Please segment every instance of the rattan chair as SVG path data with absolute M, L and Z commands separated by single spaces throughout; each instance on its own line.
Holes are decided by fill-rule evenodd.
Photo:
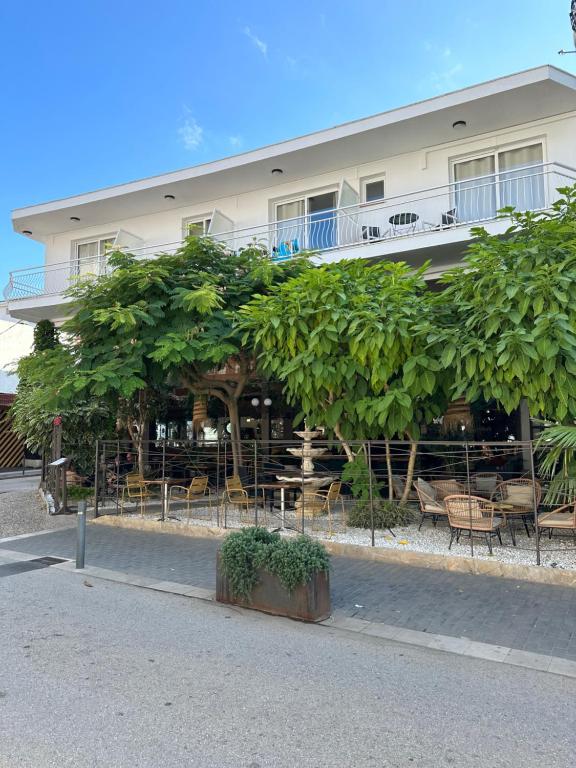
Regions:
M 499 484 L 503 483 L 503 477 L 499 473 L 493 472 L 476 472 L 471 477 L 471 491 L 478 495 L 485 495 L 489 498 L 491 498 Z
M 143 476 L 139 474 L 127 474 L 124 481 L 120 501 L 120 513 L 122 516 L 126 504 L 132 502 L 140 505 L 140 512 L 143 517 L 145 512 L 146 502 L 149 499 L 154 498 L 153 494 L 148 490 Z
M 241 522 L 255 522 L 256 514 L 255 514 L 257 506 L 262 506 L 264 510 L 264 522 L 266 521 L 265 504 L 265 497 L 262 489 L 257 489 L 255 495 L 250 495 L 247 489 L 252 489 L 256 486 L 244 486 L 241 479 L 237 474 L 225 479 L 224 504 L 225 511 L 229 505 L 240 509 L 241 517 Z
M 403 496 L 406 485 L 407 478 L 405 476 L 397 475 L 392 475 L 392 485 L 394 498 L 399 499 Z M 415 491 L 411 489 L 408 496 L 408 500 L 417 500 L 418 497 Z
M 438 499 L 438 490 L 431 484 L 419 478 L 414 484 L 414 488 L 419 502 L 421 518 L 418 530 L 420 530 L 426 518 L 431 518 L 434 526 L 436 526 L 439 519 L 444 519 L 448 516 L 445 507 L 442 501 Z
M 530 537 L 530 526 L 534 521 L 534 515 L 539 506 L 542 494 L 542 489 L 540 483 L 529 478 L 515 478 L 500 483 L 496 488 L 491 500 L 497 507 L 499 514 L 501 514 L 508 525 L 514 547 L 516 544 L 516 540 L 513 522 L 518 519 L 522 520 L 528 537 Z
M 195 501 L 208 499 L 208 511 L 207 519 L 211 519 L 212 513 L 212 503 L 211 490 L 208 484 L 208 476 L 195 476 L 187 487 L 178 485 L 171 486 L 169 494 L 169 504 L 175 501 L 186 501 L 187 509 L 187 520 L 190 521 L 191 515 L 192 502 Z
M 326 491 L 319 490 L 312 493 L 306 492 L 305 499 L 306 509 L 312 516 L 312 527 L 315 528 L 314 521 L 326 513 L 328 517 L 328 533 L 332 536 L 333 528 L 333 509 L 336 504 L 340 502 L 342 514 L 342 524 L 345 525 L 345 515 L 344 500 L 341 491 L 342 482 L 334 480 Z
M 468 531 L 470 537 L 476 534 L 485 538 L 490 554 L 492 554 L 492 538 L 497 537 L 501 545 L 502 543 L 500 528 L 503 522 L 502 518 L 495 515 L 495 505 L 483 498 L 464 494 L 447 496 L 444 500 L 450 526 L 450 539 L 449 548 L 450 550 L 454 540 L 459 541 L 462 531 Z
M 455 479 L 443 479 L 441 480 L 435 480 L 429 481 L 429 485 L 433 487 L 436 491 L 436 502 L 442 502 L 446 496 L 462 494 L 466 493 L 466 486 Z
M 540 533 L 544 530 L 548 530 L 549 538 L 552 538 L 553 530 L 566 530 L 571 531 L 576 543 L 576 499 L 568 503 L 548 512 L 543 513 L 538 516 L 538 528 Z

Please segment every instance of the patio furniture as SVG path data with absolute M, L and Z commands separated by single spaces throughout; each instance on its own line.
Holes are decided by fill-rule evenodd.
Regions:
M 209 512 L 207 518 L 211 518 L 212 501 L 211 490 L 208 484 L 208 476 L 197 476 L 192 479 L 189 486 L 176 485 L 170 486 L 169 497 L 169 504 L 174 501 L 186 501 L 187 509 L 187 518 L 189 523 L 191 515 L 191 506 L 193 501 L 203 500 L 208 499 L 208 504 Z
M 496 536 L 502 545 L 500 529 L 503 522 L 502 518 L 495 515 L 495 505 L 485 499 L 465 494 L 447 496 L 444 500 L 450 526 L 450 536 L 449 551 L 455 538 L 458 543 L 462 531 L 468 531 L 470 537 L 477 534 L 485 538 L 490 554 L 492 554 L 492 538 Z
M 449 210 L 444 213 L 443 212 L 441 216 L 442 228 L 452 226 L 458 223 L 457 213 L 457 209 L 455 206 L 453 209 Z
M 441 480 L 433 480 L 429 482 L 429 485 L 436 490 L 436 502 L 442 502 L 446 496 L 466 493 L 467 489 L 466 486 L 455 479 L 443 479 Z
M 471 489 L 476 495 L 485 496 L 490 499 L 491 499 L 496 490 L 497 486 L 503 482 L 503 478 L 500 474 L 493 472 L 479 472 L 473 474 L 471 477 Z
M 140 507 L 140 514 L 144 516 L 146 500 L 153 498 L 153 494 L 150 493 L 146 485 L 146 481 L 142 475 L 136 473 L 126 475 L 122 490 L 120 502 L 120 514 L 123 514 L 125 505 L 130 502 L 139 503 Z
M 225 480 L 224 505 L 225 511 L 228 505 L 239 507 L 241 514 L 241 521 L 245 521 L 252 522 L 254 518 L 248 515 L 249 510 L 255 510 L 256 506 L 263 506 L 265 515 L 265 496 L 261 488 L 258 489 L 255 495 L 249 495 L 248 490 L 256 487 L 249 485 L 244 486 L 241 479 L 238 475 L 233 475 Z M 245 515 L 243 518 L 243 511 Z
M 392 485 L 394 498 L 401 499 L 404 493 L 407 478 L 404 476 L 396 475 L 392 475 Z M 417 500 L 418 496 L 415 487 L 409 491 L 408 498 L 410 500 Z
M 393 234 L 403 234 L 408 232 L 412 233 L 415 232 L 416 226 L 420 218 L 418 214 L 410 212 L 400 212 L 389 217 L 389 222 L 392 227 Z
M 434 526 L 437 525 L 438 519 L 447 517 L 447 512 L 442 500 L 438 499 L 438 490 L 431 484 L 419 477 L 414 486 L 419 502 L 421 517 L 420 523 L 418 528 L 419 532 L 426 517 L 431 517 Z
M 509 527 L 513 545 L 517 546 L 513 521 L 520 518 L 524 525 L 528 537 L 530 537 L 529 524 L 533 524 L 535 511 L 540 503 L 542 492 L 540 483 L 529 478 L 516 478 L 499 483 L 496 488 L 491 500 L 497 507 L 499 512 L 504 518 Z
M 342 511 L 342 521 L 344 524 L 345 516 L 344 500 L 341 491 L 342 482 L 334 480 L 326 491 L 319 490 L 312 493 L 306 493 L 306 511 L 312 514 L 312 527 L 314 528 L 314 520 L 327 513 L 328 519 L 328 533 L 332 536 L 332 510 L 334 505 L 340 502 Z
M 539 535 L 542 530 L 548 530 L 549 538 L 552 538 L 553 530 L 564 530 L 571 531 L 576 544 L 576 499 L 572 501 L 548 512 L 543 513 L 538 516 L 538 527 Z
M 372 225 L 362 225 L 362 239 L 370 241 L 377 241 L 385 239 L 389 235 L 390 229 L 382 230 L 380 226 Z

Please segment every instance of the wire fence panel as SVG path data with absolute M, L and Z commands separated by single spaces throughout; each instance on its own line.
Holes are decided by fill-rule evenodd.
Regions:
M 209 442 L 162 440 L 147 442 L 138 453 L 130 441 L 106 441 L 98 443 L 95 476 L 97 514 L 146 517 L 179 524 L 235 529 L 255 524 L 290 535 L 300 533 L 345 544 L 411 550 L 423 553 L 499 559 L 504 562 L 576 568 L 576 508 L 573 497 L 556 488 L 554 504 L 547 503 L 548 480 L 537 473 L 546 449 L 536 451 L 532 442 L 357 441 L 344 444 L 315 436 L 297 440 L 240 441 L 233 452 L 230 440 Z

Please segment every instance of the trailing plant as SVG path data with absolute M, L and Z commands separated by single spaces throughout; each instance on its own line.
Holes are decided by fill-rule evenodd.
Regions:
M 359 501 L 348 514 L 348 526 L 370 529 L 373 523 L 375 529 L 384 529 L 408 525 L 416 521 L 418 516 L 414 508 L 399 502 L 378 498 L 373 500 L 373 511 L 369 501 Z
M 321 544 L 303 535 L 294 539 L 284 539 L 277 533 L 272 533 L 261 527 L 250 527 L 231 533 L 225 540 L 220 550 L 221 566 L 229 581 L 232 593 L 249 601 L 253 590 L 258 581 L 258 569 L 265 569 L 277 576 L 285 588 L 291 591 L 298 585 L 307 583 L 316 572 L 329 570 L 329 555 Z

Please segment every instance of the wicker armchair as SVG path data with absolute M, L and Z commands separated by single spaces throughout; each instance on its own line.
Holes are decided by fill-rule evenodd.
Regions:
M 419 502 L 421 518 L 418 530 L 420 530 L 424 521 L 427 517 L 431 518 L 434 526 L 436 526 L 439 519 L 446 518 L 447 512 L 443 502 L 438 497 L 438 491 L 432 484 L 425 481 L 420 477 L 414 484 L 414 488 Z
M 523 523 L 528 537 L 530 537 L 530 530 L 529 525 L 534 523 L 534 515 L 541 501 L 542 491 L 540 483 L 529 478 L 516 478 L 499 483 L 491 499 L 508 525 L 514 547 L 516 543 L 513 521 L 521 519 Z
M 571 531 L 576 543 L 576 500 L 573 500 L 569 503 L 561 506 L 551 511 L 538 515 L 538 525 L 539 531 L 548 530 L 549 538 L 552 538 L 553 530 L 566 530 Z
M 197 476 L 192 479 L 188 487 L 177 485 L 171 486 L 169 494 L 169 504 L 175 501 L 186 501 L 187 509 L 187 518 L 189 523 L 191 515 L 191 507 L 193 501 L 204 500 L 207 498 L 209 511 L 207 518 L 211 520 L 212 510 L 212 505 L 211 490 L 208 484 L 208 476 Z
M 441 480 L 433 480 L 429 482 L 429 485 L 433 487 L 436 491 L 436 500 L 441 503 L 448 496 L 462 494 L 466 493 L 466 486 L 455 479 L 445 479 Z
M 471 538 L 475 534 L 485 538 L 490 554 L 492 554 L 492 538 L 497 537 L 501 545 L 502 543 L 500 528 L 503 522 L 502 518 L 495 515 L 495 505 L 483 498 L 464 494 L 447 496 L 444 500 L 450 526 L 450 537 L 449 550 L 455 538 L 458 543 L 462 531 L 468 531 Z
M 485 495 L 490 499 L 496 490 L 497 486 L 503 482 L 503 477 L 499 473 L 493 472 L 476 472 L 471 477 L 471 488 L 472 492 L 478 495 Z

